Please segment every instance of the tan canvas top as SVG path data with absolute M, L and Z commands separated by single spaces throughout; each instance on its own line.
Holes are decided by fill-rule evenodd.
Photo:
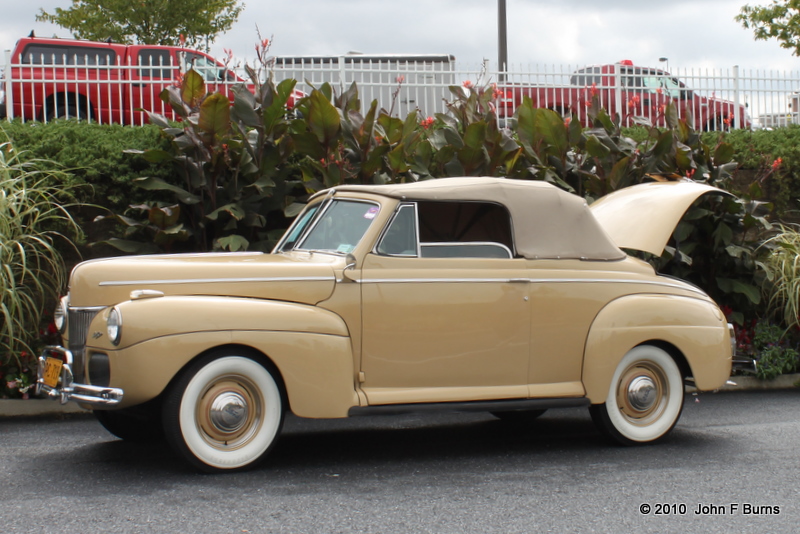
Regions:
M 378 194 L 402 200 L 433 200 L 484 201 L 493 202 L 506 206 L 512 217 L 516 250 L 518 254 L 530 259 L 563 258 L 575 258 L 591 260 L 619 260 L 626 257 L 625 253 L 617 247 L 600 226 L 592 214 L 583 198 L 566 192 L 546 182 L 483 177 L 465 177 L 436 179 L 404 184 L 372 185 L 350 185 L 335 187 L 337 192 L 349 191 Z

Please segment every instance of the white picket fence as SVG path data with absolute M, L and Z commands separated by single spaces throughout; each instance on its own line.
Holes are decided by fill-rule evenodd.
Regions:
M 369 56 L 279 57 L 272 62 L 268 73 L 277 81 L 292 77 L 298 81 L 297 88 L 306 93 L 328 81 L 339 93 L 356 82 L 364 112 L 373 100 L 394 116 L 402 117 L 417 109 L 423 117 L 446 112 L 446 102 L 452 99 L 450 86 L 498 84 L 502 87 L 526 87 L 544 91 L 548 88 L 558 88 L 566 94 L 574 94 L 569 88 L 581 87 L 588 91 L 590 78 L 585 71 L 581 78 L 574 73 L 586 67 L 573 65 L 539 65 L 515 66 L 501 74 L 487 62 L 481 65 L 463 66 L 447 55 L 424 55 L 420 56 Z M 29 65 L 12 65 L 7 52 L 3 80 L 6 115 L 10 118 L 20 117 L 24 120 L 48 120 L 47 114 L 36 116 L 26 110 L 39 109 L 49 93 L 48 84 L 62 91 L 84 91 L 89 97 L 81 101 L 88 111 L 93 99 L 114 100 L 125 113 L 105 114 L 80 113 L 81 117 L 100 122 L 142 123 L 143 116 L 130 110 L 151 106 L 153 111 L 164 112 L 156 95 L 164 83 L 143 88 L 140 82 L 131 79 L 130 72 L 144 66 L 132 65 L 93 67 L 95 74 L 88 73 L 88 67 L 59 65 L 50 78 L 61 77 L 62 81 L 34 79 Z M 674 66 L 664 78 L 678 80 L 695 94 L 745 106 L 747 117 L 731 117 L 726 127 L 772 128 L 800 123 L 800 71 L 782 72 L 744 69 L 737 67 L 721 69 L 686 69 Z M 214 82 L 213 88 L 224 90 L 239 82 L 230 79 Z M 23 93 L 18 90 L 21 84 L 33 84 L 34 90 Z M 152 66 L 163 71 L 178 71 L 178 66 Z M 506 111 L 510 116 L 516 103 L 508 101 Z M 602 97 L 608 87 L 594 84 Z M 242 69 L 236 69 L 239 79 L 247 79 Z M 27 99 L 28 106 L 19 107 L 21 97 Z M 12 78 L 11 72 L 24 73 L 17 79 Z M 624 102 L 618 103 L 616 109 L 627 109 Z M 680 114 L 686 112 L 686 106 L 678 106 Z M 636 109 L 645 115 L 653 111 Z M 97 75 L 97 69 L 103 69 L 102 77 Z

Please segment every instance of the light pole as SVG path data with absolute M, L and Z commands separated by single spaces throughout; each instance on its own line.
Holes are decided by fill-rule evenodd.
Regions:
M 498 57 L 499 81 L 504 82 L 506 79 L 507 64 L 508 60 L 507 55 L 507 29 L 506 6 L 506 0 L 498 0 Z

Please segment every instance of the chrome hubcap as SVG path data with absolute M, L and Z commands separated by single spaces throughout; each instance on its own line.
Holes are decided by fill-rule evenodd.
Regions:
M 641 376 L 633 379 L 628 386 L 628 401 L 632 408 L 639 411 L 645 411 L 652 407 L 656 401 L 657 387 L 653 380 L 647 376 Z
M 236 392 L 224 392 L 211 401 L 209 417 L 210 421 L 219 431 L 227 433 L 237 432 L 247 421 L 249 410 L 246 398 Z
M 660 367 L 649 362 L 642 361 L 635 363 L 623 372 L 617 386 L 617 405 L 623 416 L 632 424 L 645 426 L 657 420 L 665 408 L 668 398 L 668 393 L 666 385 L 666 378 Z
M 196 411 L 198 425 L 206 441 L 212 446 L 227 450 L 245 445 L 257 432 L 263 422 L 263 399 L 256 388 L 247 378 L 239 376 L 226 376 L 209 385 L 199 402 Z

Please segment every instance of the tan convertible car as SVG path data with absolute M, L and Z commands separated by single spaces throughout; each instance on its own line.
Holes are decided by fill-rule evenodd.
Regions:
M 126 440 L 163 436 L 190 464 L 210 472 L 251 467 L 268 454 L 280 432 L 286 410 L 300 417 L 329 418 L 435 409 L 490 412 L 502 419 L 532 419 L 550 407 L 587 406 L 600 429 L 625 444 L 652 442 L 669 433 L 681 415 L 686 379 L 702 391 L 720 388 L 731 374 L 732 330 L 719 308 L 702 290 L 688 283 L 656 274 L 649 264 L 627 255 L 620 247 L 660 254 L 683 213 L 700 195 L 722 191 L 696 182 L 649 183 L 621 190 L 587 206 L 583 199 L 542 182 L 484 178 L 453 178 L 398 185 L 337 187 L 315 195 L 271 253 L 230 253 L 143 256 L 87 261 L 73 269 L 69 290 L 56 311 L 56 322 L 64 336 L 64 347 L 48 347 L 40 359 L 38 387 L 42 394 L 90 407 L 107 430 Z

